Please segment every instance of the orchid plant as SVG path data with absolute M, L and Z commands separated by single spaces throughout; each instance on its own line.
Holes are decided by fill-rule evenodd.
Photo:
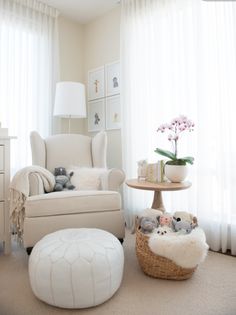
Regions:
M 169 124 L 167 123 L 163 124 L 158 127 L 157 132 L 165 133 L 163 132 L 168 131 L 169 131 L 168 140 L 172 143 L 173 147 L 173 154 L 171 151 L 165 150 L 158 148 L 156 148 L 155 152 L 163 156 L 170 158 L 170 161 L 167 161 L 166 164 L 173 165 L 186 165 L 186 163 L 193 164 L 194 158 L 189 156 L 181 158 L 178 158 L 178 141 L 182 132 L 187 131 L 192 132 L 194 129 L 194 122 L 186 117 L 182 115 L 178 117 L 173 119 Z

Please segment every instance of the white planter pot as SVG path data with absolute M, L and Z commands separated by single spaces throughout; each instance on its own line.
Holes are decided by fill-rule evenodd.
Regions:
M 170 181 L 174 183 L 178 183 L 184 181 L 188 173 L 188 169 L 187 165 L 170 165 L 166 164 L 164 169 L 165 173 L 165 175 Z

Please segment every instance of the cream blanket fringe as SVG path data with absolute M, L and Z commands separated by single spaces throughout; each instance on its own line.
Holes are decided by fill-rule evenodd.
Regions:
M 30 183 L 29 178 L 32 173 L 39 177 L 42 181 L 45 192 L 49 192 L 53 191 L 55 184 L 55 179 L 53 174 L 46 169 L 42 167 L 38 166 L 28 166 L 18 171 L 14 176 L 11 182 L 10 187 L 10 217 L 13 227 L 16 231 L 19 238 L 21 238 L 23 234 L 23 226 L 25 214 L 25 203 L 26 199 L 30 194 Z

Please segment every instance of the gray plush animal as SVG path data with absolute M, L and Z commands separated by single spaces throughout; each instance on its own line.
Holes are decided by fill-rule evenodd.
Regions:
M 155 228 L 156 228 L 158 223 L 157 220 L 155 220 L 149 217 L 142 217 L 140 221 L 140 224 L 141 230 L 144 234 L 151 233 L 154 229 Z
M 71 190 L 72 190 L 76 187 L 73 185 L 72 185 L 70 180 L 74 173 L 72 172 L 71 171 L 68 175 L 65 168 L 63 167 L 57 167 L 56 169 L 55 167 L 54 174 L 56 183 L 54 187 L 54 191 Z
M 173 218 L 177 221 L 186 221 L 190 223 L 193 229 L 194 228 L 198 226 L 198 222 L 197 217 L 192 214 L 188 212 L 182 211 L 176 211 L 173 216 Z
M 191 233 L 191 232 L 193 228 L 191 224 L 192 223 L 190 223 L 186 221 L 177 221 L 174 217 L 172 222 L 173 224 L 173 226 L 175 231 L 178 232 L 185 234 L 187 234 Z

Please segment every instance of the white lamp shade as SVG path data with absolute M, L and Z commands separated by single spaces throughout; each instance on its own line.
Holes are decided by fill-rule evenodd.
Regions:
M 67 118 L 68 117 L 80 118 L 84 118 L 86 117 L 86 113 L 85 90 L 85 86 L 82 84 L 78 82 L 71 82 L 67 81 L 69 82 L 58 82 L 56 86 L 56 91 L 54 109 L 54 116 L 58 116 Z

